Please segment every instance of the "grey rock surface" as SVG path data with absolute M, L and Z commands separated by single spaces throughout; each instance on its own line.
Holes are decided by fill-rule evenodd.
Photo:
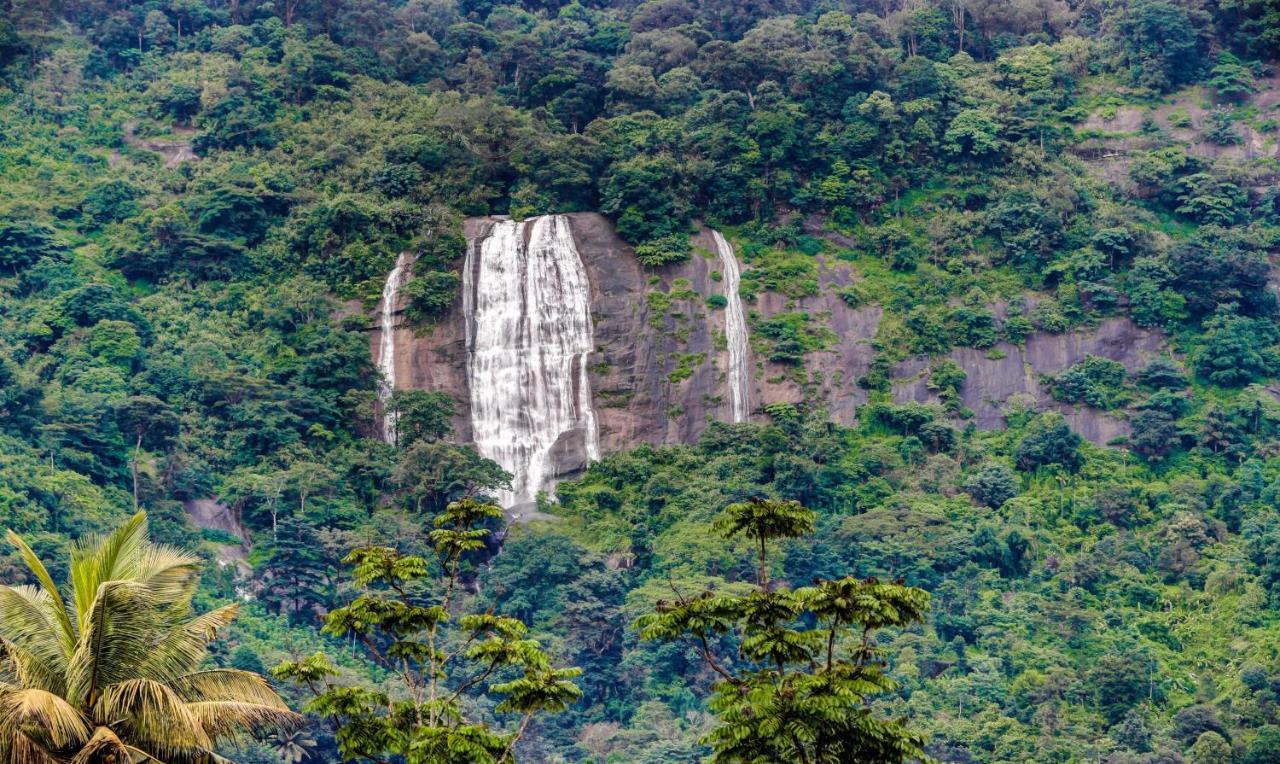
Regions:
M 597 213 L 570 213 L 573 234 L 591 285 L 595 348 L 588 364 L 602 451 L 611 452 L 645 444 L 694 442 L 709 421 L 732 419 L 725 374 L 728 361 L 723 341 L 724 311 L 707 306 L 706 297 L 722 293 L 710 230 L 703 228 L 693 237 L 694 255 L 686 262 L 655 269 L 643 268 L 607 218 Z M 1162 333 L 1138 327 L 1126 318 L 1109 318 L 1089 330 L 1060 334 L 1035 333 L 1021 346 L 999 343 L 994 352 L 958 347 L 947 354 L 969 374 L 961 394 L 964 405 L 974 411 L 974 424 L 983 429 L 1004 427 L 1003 406 L 1014 395 L 1029 396 L 1038 408 L 1062 410 L 1073 428 L 1090 440 L 1100 444 L 1128 434 L 1128 422 L 1119 414 L 1059 405 L 1048 395 L 1040 376 L 1056 374 L 1090 354 L 1115 359 L 1133 371 L 1167 348 Z M 761 317 L 801 310 L 836 333 L 837 340 L 826 350 L 810 354 L 802 371 L 767 361 L 753 343 L 750 400 L 753 420 L 764 421 L 763 407 L 773 403 L 809 400 L 823 404 L 835 420 L 849 425 L 867 396 L 856 382 L 869 371 L 882 310 L 873 305 L 850 308 L 834 291 L 855 278 L 843 262 L 821 262 L 818 271 L 820 295 L 795 299 L 767 291 L 746 305 L 748 313 Z M 397 377 L 403 387 L 449 391 L 458 406 L 454 426 L 461 442 L 470 439 L 466 338 L 461 295 L 445 316 L 429 327 L 397 329 Z M 894 368 L 893 398 L 899 402 L 937 400 L 927 386 L 928 359 L 912 358 Z M 496 218 L 468 218 L 463 229 L 471 247 L 484 237 Z M 690 299 L 672 299 L 664 311 L 650 305 L 650 292 L 692 291 Z M 563 449 L 565 474 L 581 469 L 573 443 L 581 434 L 568 434 Z M 370 326 L 371 353 L 379 346 L 378 328 Z M 683 360 L 688 373 L 672 376 Z

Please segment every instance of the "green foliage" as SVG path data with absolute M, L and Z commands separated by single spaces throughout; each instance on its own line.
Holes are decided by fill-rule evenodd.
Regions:
M 635 247 L 635 256 L 642 265 L 653 268 L 688 260 L 690 256 L 690 248 L 688 237 L 682 234 L 667 235 L 639 244 Z
M 965 155 L 980 159 L 988 157 L 998 152 L 1000 148 L 995 122 L 989 114 L 974 108 L 959 113 L 948 126 L 943 138 L 943 143 L 949 153 L 960 155 Z
M 1193 365 L 1198 376 L 1211 383 L 1226 386 L 1240 386 L 1275 373 L 1278 368 L 1275 345 L 1279 337 L 1274 323 L 1263 319 L 1252 319 L 1235 314 L 1227 305 L 1206 322 L 1205 344 L 1193 356 Z
M 1174 712 L 1203 698 L 1222 708 L 1218 733 L 1244 757 L 1272 720 L 1270 690 L 1235 676 L 1246 661 L 1271 671 L 1280 546 L 1273 516 L 1280 417 L 1272 400 L 1275 301 L 1268 281 L 1280 210 L 1264 170 L 1191 134 L 1198 79 L 1221 104 L 1199 129 L 1227 146 L 1249 127 L 1266 134 L 1271 85 L 1259 64 L 1280 52 L 1276 1 L 1053 3 L 1028 15 L 1020 3 L 836 7 L 829 3 L 384 3 L 175 3 L 19 4 L 0 17 L 4 189 L 0 252 L 0 521 L 22 532 L 60 580 L 69 539 L 110 529 L 136 504 L 148 508 L 155 537 L 228 562 L 252 541 L 246 564 L 205 565 L 198 602 L 253 596 L 211 660 L 265 663 L 327 650 L 343 687 L 376 693 L 392 684 L 374 661 L 318 636 L 311 623 L 352 596 L 339 559 L 352 546 L 394 544 L 410 557 L 432 549 L 421 519 L 508 485 L 511 475 L 448 436 L 445 399 L 400 400 L 411 443 L 382 444 L 366 320 L 340 303 L 372 305 L 399 253 L 414 257 L 409 322 L 438 322 L 456 302 L 463 216 L 605 210 L 639 253 L 681 261 L 694 220 L 727 228 L 738 246 L 758 357 L 792 363 L 782 384 L 801 384 L 796 404 L 766 406 L 768 425 L 708 425 L 698 443 L 611 455 L 559 491 L 561 523 L 507 529 L 502 555 L 473 554 L 461 566 L 476 611 L 520 615 L 560 665 L 582 665 L 584 700 L 552 723 L 532 724 L 517 753 L 541 760 L 694 761 L 706 756 L 711 673 L 679 646 L 636 641 L 621 626 L 671 590 L 724 592 L 749 578 L 753 552 L 708 532 L 714 510 L 753 496 L 791 496 L 818 510 L 812 538 L 777 544 L 775 581 L 901 576 L 936 593 L 928 624 L 878 634 L 901 689 L 874 698 L 875 714 L 908 715 L 941 760 L 1036 761 L 1187 757 L 1198 736 L 1175 735 Z M 992 401 L 980 352 L 956 351 L 966 366 L 908 358 L 1005 339 L 1028 347 L 986 353 L 1037 358 L 1043 333 L 1123 329 L 1124 318 L 1158 329 L 1186 368 L 1149 368 L 1127 386 L 1080 385 L 1132 427 L 1123 449 L 1077 446 L 1078 470 L 1022 398 Z M 823 311 L 846 305 L 880 326 L 869 369 L 799 366 L 836 342 Z M 715 300 L 676 283 L 650 301 L 649 318 L 684 343 Z M 972 503 L 988 465 L 1024 463 L 1037 465 L 997 509 Z M 929 369 L 926 387 L 943 405 L 889 405 L 903 363 Z M 333 737 L 313 718 L 306 738 L 270 740 L 283 753 L 337 761 Z M 848 374 L 861 374 L 871 400 L 850 430 L 826 419 L 849 422 Z M 244 763 L 276 760 L 266 744 L 245 742 L 217 753 Z M 210 508 L 237 532 L 194 528 L 183 508 Z M 662 374 L 688 375 L 699 348 L 673 347 Z M 466 703 L 468 719 L 490 719 L 494 703 L 478 695 Z M 985 408 L 962 431 L 961 396 Z M 1011 430 L 986 432 L 994 408 L 1002 407 Z M 730 637 L 713 648 L 737 661 Z
M 57 239 L 54 231 L 48 227 L 32 221 L 23 221 L 10 218 L 0 221 L 0 267 L 4 268 L 12 275 L 17 275 L 20 271 L 30 267 L 42 258 L 61 259 L 67 257 L 67 249 Z
M 1218 55 L 1217 64 L 1210 70 L 1210 77 L 1206 80 L 1206 84 L 1216 90 L 1220 97 L 1228 99 L 1242 99 L 1256 91 L 1257 87 L 1252 70 L 1231 53 L 1225 52 Z
M 1221 107 L 1216 107 L 1207 115 L 1207 123 L 1204 133 L 1205 140 L 1220 146 L 1226 146 L 1239 144 L 1243 142 L 1243 137 L 1235 130 L 1231 113 Z
M 1019 494 L 1017 479 L 1014 473 L 1004 464 L 993 463 L 984 466 L 973 474 L 964 484 L 964 489 L 977 501 L 994 510 Z
M 447 436 L 452 430 L 452 422 L 455 412 L 455 402 L 450 394 L 438 391 L 408 390 L 394 390 L 387 401 L 387 410 L 395 414 L 397 446 L 407 447 L 420 440 L 437 441 Z
M 527 638 L 525 625 L 516 619 L 485 613 L 465 613 L 459 602 L 464 592 L 460 575 L 463 559 L 482 550 L 489 532 L 482 523 L 503 517 L 501 509 L 469 498 L 450 504 L 435 520 L 430 536 L 441 590 L 429 599 L 415 593 L 433 569 L 424 558 L 381 546 L 355 549 L 344 559 L 361 596 L 326 616 L 325 632 L 340 637 L 349 635 L 365 644 L 371 658 L 393 676 L 400 689 L 395 700 L 383 691 L 333 684 L 336 668 L 323 654 L 281 664 L 271 672 L 277 677 L 307 686 L 315 696 L 307 709 L 335 721 L 338 747 L 344 757 L 380 759 L 388 755 L 440 762 L 495 762 L 508 760 L 535 715 L 562 712 L 582 695 L 572 680 L 582 673 L 578 668 L 557 669 L 536 640 Z M 481 721 L 467 718 L 462 700 L 474 687 L 500 699 L 493 711 L 521 715 L 516 731 L 506 734 Z
M 1015 457 L 1018 468 L 1028 471 L 1034 470 L 1047 466 L 1057 466 L 1073 472 L 1084 463 L 1080 451 L 1081 437 L 1071 430 L 1060 414 L 1053 413 L 1043 415 L 1031 423 L 1016 450 Z
M 419 324 L 436 319 L 444 315 L 456 301 L 461 281 L 458 274 L 446 271 L 429 270 L 424 272 L 415 271 L 411 279 L 401 286 L 401 293 L 407 300 L 405 314 L 409 321 Z
M 827 327 L 815 326 L 809 313 L 778 313 L 765 319 L 755 319 L 753 314 L 753 329 L 755 336 L 762 338 L 769 343 L 768 359 L 780 363 L 801 365 L 806 354 L 824 349 L 835 340 L 834 334 Z
M 930 597 L 921 590 L 871 579 L 816 580 L 814 586 L 797 589 L 769 584 L 767 548 L 771 542 L 802 537 L 813 532 L 815 515 L 797 502 L 755 498 L 728 506 L 713 526 L 727 538 L 743 535 L 758 551 L 755 588 L 744 594 L 724 594 L 709 589 L 695 596 L 676 592 L 676 602 L 658 601 L 655 612 L 637 618 L 635 626 L 645 640 L 692 641 L 706 665 L 719 676 L 710 705 L 721 721 L 707 736 L 718 761 L 763 760 L 864 760 L 902 763 L 923 755 L 923 739 L 900 722 L 876 718 L 862 705 L 867 695 L 892 690 L 895 685 L 883 673 L 884 663 L 870 641 L 872 630 L 893 626 L 904 626 L 922 618 Z M 711 647 L 728 634 L 736 635 L 740 648 L 737 662 L 716 656 Z M 861 645 L 836 650 L 851 633 L 861 635 Z M 806 629 L 797 622 L 803 619 L 817 624 Z
M 1 669 L 5 681 L 0 693 L 0 750 L 7 761 L 23 764 L 61 759 L 91 761 L 143 756 L 191 759 L 207 758 L 218 740 L 248 731 L 290 727 L 300 721 L 261 676 L 244 671 L 202 666 L 213 636 L 233 620 L 239 608 L 233 604 L 197 615 L 191 605 L 199 579 L 200 558 L 149 541 L 146 513 L 139 512 L 106 537 L 87 536 L 71 548 L 68 584 L 62 591 L 30 545 L 11 530 L 7 536 L 33 585 L 0 586 L 0 636 L 6 647 Z
M 1088 354 L 1084 360 L 1072 366 L 1053 379 L 1053 394 L 1056 399 L 1068 403 L 1082 403 L 1101 409 L 1111 409 L 1123 404 L 1127 399 L 1126 385 L 1127 372 L 1122 363 Z
M 1112 19 L 1113 39 L 1119 53 L 1126 61 L 1131 80 L 1134 84 L 1162 92 L 1170 90 L 1195 79 L 1202 64 L 1202 44 L 1200 35 L 1187 9 L 1164 0 L 1136 0 L 1125 5 Z

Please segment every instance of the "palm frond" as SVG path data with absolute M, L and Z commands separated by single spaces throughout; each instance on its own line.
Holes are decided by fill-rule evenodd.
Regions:
M 44 568 L 20 538 L 10 537 L 26 557 L 42 587 L 0 585 L 0 761 L 22 764 L 96 764 L 102 761 L 180 764 L 218 764 L 225 761 L 212 750 L 218 739 L 246 732 L 265 732 L 296 727 L 301 722 L 262 676 L 232 669 L 197 670 L 207 656 L 209 641 L 236 616 L 239 606 L 231 605 L 196 616 L 191 608 L 202 560 L 179 550 L 148 542 L 145 513 L 138 513 L 109 536 L 83 539 L 72 548 L 70 610 Z
M 0 653 L 4 656 L 6 663 L 4 667 L 20 686 L 46 690 L 61 695 L 65 689 L 65 673 L 60 669 L 55 669 L 21 646 L 0 639 Z
M 98 726 L 94 731 L 87 743 L 70 759 L 69 764 L 94 764 L 105 761 L 133 762 L 133 752 L 110 728 L 103 726 Z
M 213 669 L 193 673 L 175 680 L 171 685 L 177 693 L 189 702 L 218 701 L 244 701 L 287 710 L 286 704 L 263 677 L 255 673 L 233 669 Z
M 290 728 L 302 723 L 302 716 L 279 706 L 237 701 L 203 701 L 187 703 L 187 707 L 200 722 L 205 731 L 214 739 L 224 739 L 243 732 L 250 732 L 259 734 L 282 728 Z
M 146 544 L 138 553 L 134 569 L 131 573 L 131 578 L 147 588 L 159 602 L 188 604 L 199 582 L 199 572 L 203 561 L 198 557 L 169 546 Z
M 106 537 L 85 536 L 73 546 L 71 556 L 71 577 L 75 607 L 81 632 L 85 627 L 85 623 L 99 589 L 103 583 L 129 578 L 131 572 L 136 570 L 140 554 L 147 543 L 147 524 L 145 512 L 139 512 Z
M 61 764 L 49 751 L 19 731 L 0 731 L 0 760 L 12 764 Z
M 185 620 L 170 627 L 161 639 L 152 646 L 149 654 L 139 670 L 139 676 L 167 681 L 191 673 L 201 664 L 208 652 L 208 644 L 216 635 L 219 630 L 229 624 L 237 616 L 239 605 L 231 604 Z
M 197 717 L 191 713 L 179 694 L 165 684 L 145 679 L 130 679 L 105 687 L 94 707 L 94 715 L 99 721 L 128 732 L 128 738 L 132 744 L 155 752 L 160 759 L 168 753 L 179 753 L 193 749 L 207 749 L 212 747 L 212 742 Z
M 154 605 L 135 584 L 125 581 L 109 581 L 100 585 L 98 596 L 92 600 L 87 611 L 80 618 L 82 626 L 76 650 L 69 663 L 67 673 L 67 698 L 90 707 L 96 702 L 95 694 L 106 686 L 138 677 L 138 668 L 146 663 L 155 640 L 153 635 L 161 623 L 159 614 Z
M 62 596 L 47 569 L 27 543 L 10 529 L 7 534 L 8 542 L 17 548 L 25 564 L 39 583 L 42 590 L 54 604 L 52 610 L 58 621 L 60 638 L 64 644 L 66 653 L 71 654 L 75 640 L 75 631 Z
M 0 640 L 15 646 L 26 654 L 28 662 L 40 663 L 37 673 L 47 679 L 64 673 L 71 651 L 61 637 L 59 601 L 54 599 L 44 590 L 28 586 L 0 586 Z M 60 688 L 51 684 L 44 689 L 56 690 Z
M 54 749 L 65 749 L 85 741 L 90 736 L 90 726 L 86 717 L 64 699 L 52 693 L 38 689 L 28 688 L 24 689 L 8 689 L 0 693 L 0 734 L 7 738 L 15 734 L 27 734 L 32 731 L 38 731 L 40 738 Z

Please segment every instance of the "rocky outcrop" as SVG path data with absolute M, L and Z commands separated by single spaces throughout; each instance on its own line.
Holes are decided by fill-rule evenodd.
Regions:
M 807 359 L 802 373 L 795 368 L 776 363 L 760 362 L 757 400 L 765 403 L 782 402 L 798 402 L 806 399 L 823 401 L 832 420 L 847 424 L 854 422 L 856 408 L 867 401 L 866 393 L 856 382 L 868 373 L 875 354 L 872 343 L 878 331 L 883 310 L 875 305 L 851 308 L 836 294 L 836 289 L 853 283 L 853 275 L 845 264 L 820 262 L 818 270 L 819 294 L 793 299 L 771 292 L 759 295 L 754 310 L 763 317 L 795 311 L 808 313 L 817 323 L 830 329 L 836 336 L 834 343 L 825 350 L 814 352 Z
M 165 168 L 175 168 L 185 162 L 193 161 L 199 158 L 194 151 L 191 141 L 197 131 L 193 128 L 173 127 L 172 132 L 175 137 L 171 139 L 143 138 L 136 136 L 134 132 L 136 125 L 132 123 L 125 123 L 123 139 L 125 143 L 135 148 L 159 154 L 163 157 Z
M 688 442 L 695 439 L 710 419 L 730 419 L 724 372 L 727 367 L 727 352 L 717 347 L 716 336 L 724 331 L 723 312 L 706 306 L 706 297 L 720 292 L 711 275 L 717 268 L 708 234 L 695 240 L 701 252 L 685 263 L 654 271 L 644 270 L 604 216 L 592 213 L 568 214 L 592 291 L 592 316 L 596 349 L 588 362 L 602 449 L 607 452 L 645 444 Z M 462 442 L 470 441 L 470 403 L 467 381 L 466 329 L 461 295 L 442 319 L 422 329 L 398 328 L 396 342 L 396 378 L 401 387 L 449 391 L 456 401 L 455 431 Z M 463 232 L 472 248 L 487 235 L 495 219 L 467 219 Z M 381 331 L 373 325 L 370 332 L 371 351 L 376 355 Z M 674 295 L 669 302 L 649 299 L 649 294 Z
M 395 376 L 397 387 L 411 389 L 437 390 L 449 392 L 455 399 L 454 429 L 463 442 L 470 441 L 470 401 L 468 391 L 466 367 L 467 354 L 465 329 L 460 293 L 453 305 L 440 320 L 422 327 L 407 327 L 403 321 L 403 304 L 395 308 Z M 382 314 L 383 307 L 380 300 L 370 315 L 369 333 L 372 358 L 377 359 L 382 340 L 382 330 L 376 318 Z M 468 242 L 475 242 L 471 234 L 480 232 L 468 223 Z
M 1086 407 L 1074 408 L 1056 404 L 1041 380 L 1041 376 L 1057 374 L 1091 354 L 1120 362 L 1131 372 L 1145 365 L 1148 360 L 1166 347 L 1161 332 L 1140 328 L 1126 318 L 1110 318 L 1092 329 L 1062 334 L 1037 333 L 1028 337 L 1024 347 L 1001 343 L 989 350 L 956 347 L 947 355 L 968 374 L 960 393 L 963 405 L 974 412 L 973 421 L 981 430 L 1004 427 L 1003 406 L 1012 396 L 1023 395 L 1039 409 L 1055 408 L 1062 411 L 1074 429 L 1093 442 L 1103 444 L 1129 433 L 1128 423 L 1120 416 Z M 900 402 L 937 400 L 927 384 L 928 359 L 917 358 L 900 363 L 895 370 L 894 399 Z
M 569 214 L 573 236 L 590 283 L 595 352 L 590 357 L 588 374 L 604 453 L 646 444 L 692 442 L 712 420 L 731 421 L 724 310 L 708 305 L 707 298 L 722 293 L 714 241 L 706 228 L 693 237 L 695 254 L 686 262 L 658 269 L 643 268 L 606 218 L 594 213 Z M 1125 419 L 1108 413 L 1058 406 L 1040 383 L 1040 375 L 1055 374 L 1091 354 L 1118 360 L 1132 371 L 1165 347 L 1162 335 L 1114 317 L 1087 331 L 1059 335 L 1035 334 L 1022 346 L 1002 344 L 990 351 L 959 347 L 948 355 L 969 374 L 961 395 L 980 429 L 1003 427 L 1002 407 L 1014 395 L 1028 396 L 1039 408 L 1061 408 L 1076 431 L 1101 444 L 1129 432 Z M 769 362 L 757 340 L 749 353 L 751 419 L 762 420 L 767 404 L 808 400 L 823 403 L 836 421 L 850 424 L 867 394 L 856 382 L 867 374 L 875 354 L 872 345 L 883 313 L 878 306 L 849 307 L 836 292 L 855 278 L 844 262 L 823 262 L 818 268 L 819 295 L 794 298 L 766 291 L 746 306 L 753 319 L 794 311 L 808 312 L 815 323 L 829 328 L 837 338 L 827 349 L 810 354 L 803 368 Z M 437 323 L 420 329 L 398 328 L 396 340 L 397 382 L 402 387 L 449 391 L 457 401 L 456 432 L 464 443 L 470 439 L 466 336 L 461 294 L 452 309 Z M 894 369 L 893 397 L 899 401 L 927 401 L 936 398 L 927 386 L 928 359 L 910 359 Z M 464 231 L 471 247 L 484 238 L 496 219 L 480 218 L 467 220 Z M 371 352 L 377 354 L 379 329 L 371 326 Z
M 251 548 L 251 542 L 249 534 L 232 508 L 215 498 L 189 499 L 183 503 L 184 510 L 195 527 L 204 530 L 218 531 L 229 535 L 239 540 L 239 546 L 231 544 L 220 546 L 217 553 L 220 564 L 231 564 L 242 570 L 247 569 L 246 559 Z

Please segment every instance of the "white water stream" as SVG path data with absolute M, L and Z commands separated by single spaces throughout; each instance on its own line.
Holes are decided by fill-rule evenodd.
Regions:
M 395 354 L 396 312 L 398 301 L 398 292 L 404 281 L 409 262 L 410 253 L 402 252 L 398 257 L 384 285 L 381 306 L 379 351 L 377 363 L 381 376 L 378 388 L 378 396 L 383 408 L 382 432 L 384 441 L 392 445 L 396 444 L 397 415 L 388 408 L 390 395 L 395 389 L 396 383 Z
M 731 244 L 718 231 L 712 230 L 721 264 L 725 297 L 727 301 L 725 317 L 729 367 L 727 373 L 734 422 L 744 422 L 748 420 L 749 410 L 750 370 L 749 366 L 748 333 L 742 300 L 739 293 L 740 279 L 740 267 Z
M 555 214 L 522 221 L 496 221 L 487 237 L 469 247 L 463 276 L 464 308 L 467 324 L 468 367 L 473 441 L 478 451 L 513 474 L 512 489 L 497 497 L 506 509 L 525 507 L 535 501 L 538 491 L 552 490 L 560 465 L 599 458 L 599 439 L 586 366 L 588 355 L 594 349 L 589 284 L 566 217 Z

